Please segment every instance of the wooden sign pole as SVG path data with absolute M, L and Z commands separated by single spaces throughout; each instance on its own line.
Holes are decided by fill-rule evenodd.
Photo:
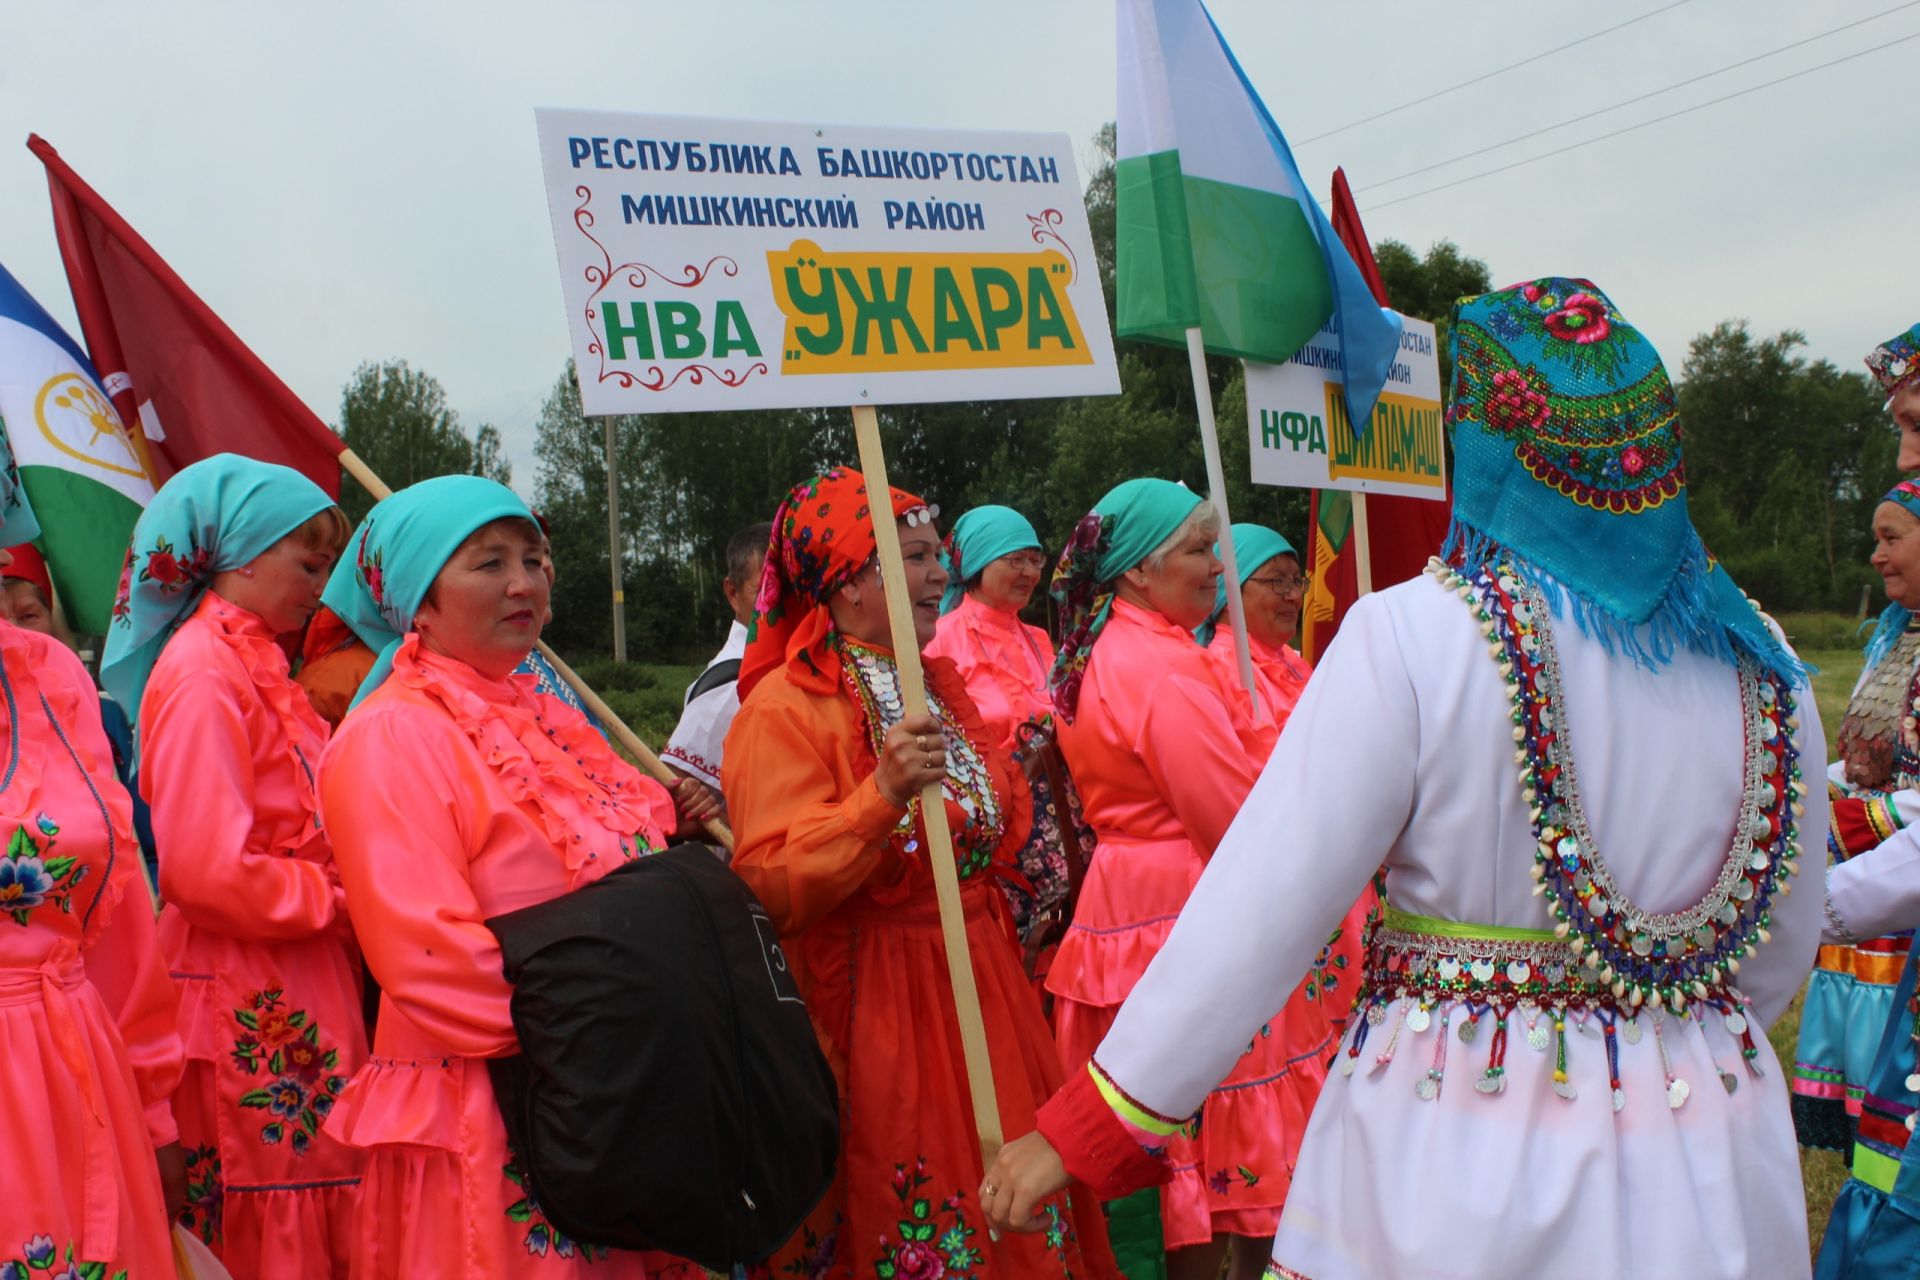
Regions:
M 644 770 L 656 780 L 670 788 L 679 780 L 658 757 L 584 681 L 541 640 L 536 647 L 566 683 L 579 695 L 590 711 L 608 727 L 618 742 L 639 760 Z M 343 449 L 338 458 L 342 468 L 354 477 L 378 501 L 391 495 L 392 491 L 352 449 Z M 706 830 L 730 851 L 734 846 L 733 836 L 726 823 L 717 818 L 705 822 Z
M 921 789 L 921 809 L 959 1025 L 970 1094 L 985 1167 L 991 1167 L 1003 1141 L 990 1057 L 966 932 L 952 842 L 942 785 L 936 781 Z M 870 406 L 852 407 L 862 473 L 866 481 L 905 715 L 920 716 L 929 711 L 919 645 L 912 615 L 896 521 L 890 519 L 889 484 L 875 410 Z
M 1235 643 L 1240 677 L 1256 715 L 1260 708 L 1255 682 L 1236 552 L 1231 532 L 1231 523 L 1213 405 L 1201 329 L 1194 326 L 1185 331 L 1208 482 L 1220 524 L 1217 542 L 1223 566 L 1229 620 Z
M 1355 492 L 1352 499 L 1352 540 L 1355 550 L 1357 597 L 1364 597 L 1373 591 L 1372 579 L 1370 536 L 1368 520 L 1367 493 Z

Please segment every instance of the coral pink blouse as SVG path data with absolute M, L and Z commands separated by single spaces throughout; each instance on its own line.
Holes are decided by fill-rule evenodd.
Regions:
M 1258 774 L 1259 761 L 1252 748 L 1256 724 L 1239 682 L 1226 683 L 1192 634 L 1154 612 L 1118 599 L 1087 667 L 1075 722 L 1061 729 L 1061 743 L 1080 788 L 1086 816 L 1103 841 L 1190 843 L 1201 861 L 1210 856 Z
M 209 591 L 167 644 L 153 670 L 142 702 L 140 786 L 151 807 L 161 858 L 162 942 L 181 986 L 181 1025 L 189 1058 L 221 1062 L 231 1050 L 232 991 L 222 991 L 215 977 L 236 983 L 278 976 L 332 996 L 327 1008 L 308 1011 L 334 1038 L 359 1039 L 348 1029 L 360 1019 L 352 969 L 344 967 L 353 942 L 327 838 L 319 823 L 313 776 L 327 741 L 327 728 L 289 675 L 287 657 L 262 619 Z M 255 946 L 315 940 L 323 934 L 342 945 L 309 953 L 252 954 Z M 287 966 L 319 965 L 327 973 L 279 974 Z
M 616 757 L 579 712 L 539 692 L 530 674 L 493 681 L 465 664 L 425 650 L 411 634 L 396 653 L 391 677 L 345 718 L 322 763 L 319 794 L 369 968 L 383 989 L 372 1057 L 344 1091 L 327 1130 L 342 1142 L 372 1151 L 355 1218 L 355 1270 L 509 1280 L 589 1273 L 614 1280 L 651 1274 L 654 1265 L 637 1253 L 606 1254 L 565 1239 L 549 1225 L 518 1174 L 483 1060 L 518 1051 L 500 949 L 486 919 L 561 896 L 662 845 L 676 818 L 669 794 Z
M 177 1140 L 168 1099 L 180 1079 L 184 1061 L 175 1025 L 176 1000 L 156 938 L 152 904 L 132 826 L 130 797 L 116 780 L 96 690 L 75 655 L 53 639 L 0 621 L 0 834 L 0 1091 L 8 1100 L 0 1211 L 0 1261 L 43 1235 L 61 1257 L 70 1243 L 76 1259 L 107 1260 L 145 1276 L 172 1264 L 153 1148 Z
M 460 1145 L 460 1112 L 436 1107 L 404 1116 L 387 1113 L 395 1091 L 411 1087 L 391 1074 L 410 1059 L 505 1056 L 517 1050 L 499 946 L 485 919 L 551 899 L 605 875 L 640 853 L 662 848 L 675 820 L 671 797 L 615 758 L 583 717 L 537 691 L 531 675 L 491 681 L 467 665 L 424 649 L 410 635 L 396 655 L 392 677 L 345 719 L 321 766 L 321 800 L 368 965 L 383 990 L 373 1065 L 349 1086 L 332 1128 L 355 1145 L 416 1141 L 419 1127 L 431 1128 L 433 1144 Z M 612 762 L 606 778 L 586 760 Z
M 1055 655 L 1046 632 L 1021 620 L 1018 615 L 985 605 L 969 592 L 957 608 L 939 618 L 936 638 L 922 650 L 925 658 L 944 657 L 954 662 L 979 713 L 989 744 L 1011 752 L 1019 748 L 1016 733 L 1022 723 L 1051 714 L 1048 679 Z
M 1260 734 L 1264 747 L 1260 759 L 1265 760 L 1304 689 L 1312 667 L 1292 646 L 1272 647 L 1250 636 L 1249 640 L 1257 689 L 1261 697 L 1263 721 Z M 1216 632 L 1206 652 L 1219 666 L 1220 678 L 1236 691 L 1240 688 L 1237 648 L 1231 628 L 1223 625 Z

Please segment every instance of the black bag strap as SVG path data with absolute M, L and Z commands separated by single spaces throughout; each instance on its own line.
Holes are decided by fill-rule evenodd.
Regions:
M 713 690 L 737 681 L 742 663 L 741 659 L 727 659 L 714 663 L 706 669 L 690 688 L 685 699 L 686 704 Z

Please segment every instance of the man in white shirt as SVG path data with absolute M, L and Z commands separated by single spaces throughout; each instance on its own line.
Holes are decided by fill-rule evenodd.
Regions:
M 737 677 L 747 638 L 747 631 L 772 529 L 771 522 L 759 522 L 735 532 L 726 548 L 727 573 L 721 587 L 735 618 L 725 643 L 696 681 L 688 688 L 682 716 L 661 756 L 670 768 L 706 787 L 724 815 L 724 802 L 720 794 L 722 746 L 738 708 Z

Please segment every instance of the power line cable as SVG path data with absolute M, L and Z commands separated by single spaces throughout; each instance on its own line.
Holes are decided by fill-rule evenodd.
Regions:
M 1908 0 L 1892 8 L 1821 32 L 1773 49 L 1587 113 L 1385 179 L 1355 189 L 1356 194 L 1376 189 L 1443 167 L 1495 151 L 1623 108 L 1737 69 L 1919 5 L 1920 0 Z
M 1304 146 L 1382 119 L 1524 66 L 1682 6 L 1692 0 L 1674 0 L 1660 8 L 1529 57 L 1444 88 L 1386 110 L 1295 142 L 1294 147 Z
M 1367 206 L 1362 212 L 1369 212 L 1499 174 L 1660 123 L 1885 50 L 1920 38 L 1920 31 L 1906 36 L 1824 63 L 1772 79 L 1753 86 L 1540 154 L 1432 187 Z

